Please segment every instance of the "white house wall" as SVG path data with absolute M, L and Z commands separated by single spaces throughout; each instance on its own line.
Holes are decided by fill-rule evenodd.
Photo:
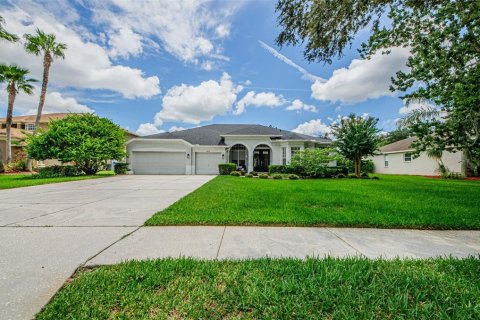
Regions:
M 384 154 L 378 155 L 371 158 L 373 160 L 375 173 L 392 174 L 421 175 L 431 176 L 438 175 L 438 161 L 427 156 L 425 152 L 422 152 L 418 158 L 412 158 L 412 162 L 404 162 L 404 156 L 405 152 L 399 152 L 397 153 L 388 153 L 387 155 L 389 164 L 387 168 L 384 165 Z M 444 164 L 450 171 L 457 172 L 462 172 L 462 153 L 460 152 L 455 153 L 445 152 L 442 158 Z

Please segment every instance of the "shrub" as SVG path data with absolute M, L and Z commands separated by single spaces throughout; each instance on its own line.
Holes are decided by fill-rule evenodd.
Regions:
M 447 179 L 464 179 L 465 177 L 462 173 L 456 172 L 447 171 L 441 175 L 442 178 Z
M 251 174 L 245 174 L 245 177 L 248 178 L 253 178 L 253 175 Z
M 232 163 L 222 163 L 218 165 L 219 169 L 219 174 L 222 175 L 227 175 L 231 174 L 231 172 L 236 170 L 237 167 L 236 164 Z
M 241 172 L 239 171 L 233 171 L 229 174 L 232 176 L 240 177 L 241 176 Z
M 115 174 L 126 174 L 126 173 L 128 169 L 128 164 L 123 162 L 119 162 L 115 164 L 114 169 Z
M 249 173 L 253 176 L 258 176 L 258 173 L 256 171 L 252 171 Z
M 267 175 L 269 174 L 263 173 L 259 175 L 259 178 L 262 179 L 268 179 L 269 176 Z
M 272 178 L 278 180 L 283 179 L 282 175 L 278 174 L 274 174 L 273 176 L 272 174 Z
M 354 179 L 359 178 L 354 174 L 350 174 L 349 173 L 348 178 Z
M 53 166 L 45 167 L 40 169 L 38 174 L 34 175 L 35 178 L 49 178 L 66 177 L 79 176 L 84 174 L 84 172 L 79 168 L 75 166 L 66 166 L 56 165 L 58 166 Z
M 363 172 L 361 175 L 361 178 L 365 179 L 369 179 L 369 177 L 368 173 Z
M 4 173 L 5 172 L 5 168 L 3 163 L 4 162 L 0 160 L 0 173 Z
M 293 156 L 291 165 L 295 168 L 303 168 L 302 172 L 290 172 L 292 173 L 304 175 L 312 177 L 328 177 L 337 172 L 333 172 L 330 166 L 334 162 L 341 160 L 337 153 L 333 149 L 327 148 L 318 148 L 316 149 L 307 149 L 298 152 Z
M 17 161 L 9 163 L 6 166 L 5 164 L 4 170 L 7 172 L 13 172 L 24 171 L 27 169 L 26 165 L 26 161 L 23 159 L 22 159 L 17 160 Z
M 338 173 L 336 177 L 340 179 L 346 178 L 346 176 L 342 173 L 339 174 Z
M 291 180 L 298 180 L 299 178 L 299 176 L 295 174 L 291 174 L 287 177 Z
M 361 163 L 361 172 L 364 173 L 374 173 L 374 164 L 372 160 L 362 160 Z M 354 168 L 354 162 L 350 160 L 346 160 L 344 164 L 349 174 L 350 173 L 354 173 L 355 169 Z
M 379 177 L 377 176 L 372 177 L 371 179 L 375 180 L 379 180 Z

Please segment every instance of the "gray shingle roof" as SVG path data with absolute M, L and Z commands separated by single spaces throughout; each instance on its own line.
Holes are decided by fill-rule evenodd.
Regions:
M 309 141 L 314 140 L 320 142 L 328 143 L 332 140 L 292 132 L 271 127 L 260 125 L 236 124 L 214 124 L 210 125 L 173 132 L 160 133 L 143 137 L 149 139 L 182 139 L 192 144 L 205 145 L 225 145 L 223 135 L 268 135 L 286 140 L 302 140 Z
M 415 137 L 411 137 L 386 145 L 385 145 L 379 148 L 380 152 L 394 152 L 401 151 L 412 150 L 411 145 L 417 138 L 417 137 L 413 136 Z

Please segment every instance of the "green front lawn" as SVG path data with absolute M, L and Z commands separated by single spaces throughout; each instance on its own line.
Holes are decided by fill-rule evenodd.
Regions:
M 480 229 L 480 182 L 473 181 L 433 179 L 423 177 L 382 175 L 379 180 L 346 179 L 290 180 L 268 180 L 223 176 L 219 176 L 163 211 L 156 214 L 147 221 L 145 225 L 253 225 L 330 226 L 445 229 Z
M 100 172 L 96 175 L 86 176 L 66 177 L 54 178 L 34 178 L 29 174 L 0 174 L 0 189 L 6 189 L 31 186 L 46 184 L 64 182 L 82 180 L 97 178 L 114 175 L 113 172 L 106 171 L 104 172 Z
M 84 271 L 77 275 L 73 282 L 69 282 L 37 316 L 36 320 L 47 319 L 480 319 L 480 260 L 472 257 L 464 260 L 446 259 L 411 260 L 372 260 L 355 258 L 345 259 L 311 259 L 303 260 L 285 259 L 279 260 L 265 259 L 241 261 L 196 261 L 192 259 L 136 261 Z

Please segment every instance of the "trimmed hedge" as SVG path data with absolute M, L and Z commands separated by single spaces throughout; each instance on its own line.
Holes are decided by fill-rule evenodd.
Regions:
M 120 162 L 115 164 L 114 169 L 115 174 L 126 174 L 126 173 L 128 169 L 128 164 L 126 163 Z
M 291 174 L 304 175 L 305 171 L 303 167 L 299 166 L 287 165 L 270 165 L 269 168 L 269 173 L 272 174 L 278 173 L 279 174 Z
M 32 176 L 32 177 L 37 178 L 49 178 L 66 177 L 70 177 L 84 175 L 84 172 L 79 168 L 75 166 L 72 166 L 68 165 L 64 166 L 56 165 L 57 166 L 53 166 L 45 167 L 40 169 L 38 174 Z
M 237 168 L 237 165 L 234 163 L 223 163 L 218 165 L 219 169 L 219 174 L 222 175 L 230 175 L 233 170 L 234 172 Z
M 239 177 L 241 176 L 241 172 L 239 171 L 234 171 L 230 172 L 230 175 L 233 176 Z

